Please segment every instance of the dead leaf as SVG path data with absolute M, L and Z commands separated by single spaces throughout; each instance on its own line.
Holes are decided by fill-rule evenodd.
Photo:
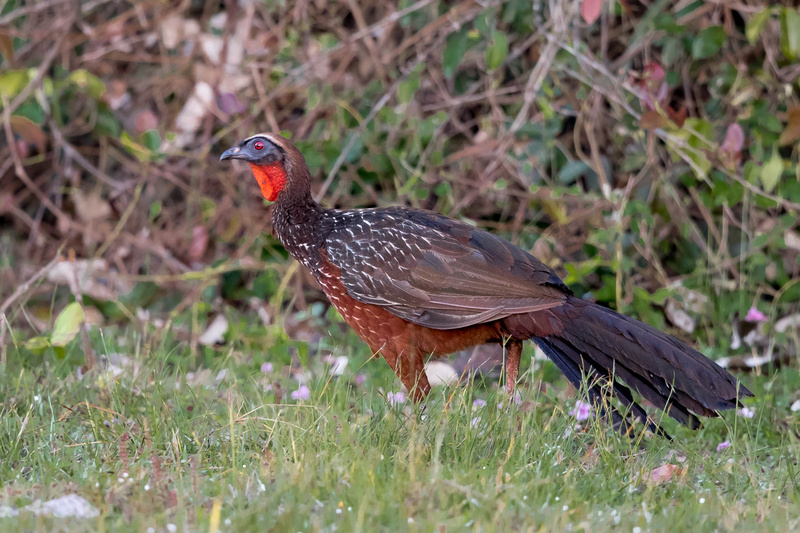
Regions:
M 13 39 L 9 35 L 2 33 L 0 36 L 0 54 L 5 58 L 5 62 L 4 67 L 7 68 L 13 62 L 14 58 L 14 54 Z
M 40 515 L 52 516 L 58 518 L 95 518 L 100 514 L 97 508 L 96 508 L 84 498 L 76 494 L 69 494 L 64 496 L 47 501 L 43 503 L 39 500 L 25 507 L 24 510 Z
M 594 23 L 599 17 L 601 13 L 602 6 L 603 0 L 583 0 L 581 9 L 581 13 L 585 21 L 589 24 Z
M 26 117 L 15 115 L 10 118 L 10 122 L 12 131 L 21 137 L 27 143 L 36 146 L 39 153 L 43 153 L 46 149 L 47 137 L 40 127 Z
M 654 110 L 657 108 L 656 104 L 663 107 L 668 93 L 668 86 L 665 78 L 666 76 L 663 68 L 658 62 L 650 62 L 645 67 L 639 79 L 634 82 L 634 91 L 640 99 L 643 105 L 650 110 Z
M 784 235 L 784 240 L 787 247 L 800 252 L 800 233 L 791 230 L 787 230 Z
M 224 335 L 227 331 L 229 325 L 225 315 L 217 315 L 205 331 L 197 341 L 202 345 L 209 346 L 224 343 Z
M 448 363 L 437 361 L 431 361 L 425 365 L 425 371 L 428 377 L 431 386 L 445 386 L 454 384 L 459 382 L 459 376 L 453 368 Z
M 790 328 L 792 328 L 800 330 L 800 312 L 799 314 L 788 315 L 776 321 L 774 326 L 774 330 L 779 333 L 785 333 Z
M 640 121 L 640 126 L 644 129 L 651 130 L 663 128 L 669 125 L 669 121 L 668 118 L 662 115 L 656 110 L 651 110 L 642 114 Z
M 682 107 L 679 111 L 675 111 L 671 106 L 667 106 L 666 109 L 667 114 L 672 121 L 681 129 L 684 125 L 688 114 L 686 108 Z
M 790 145 L 800 140 L 800 107 L 793 107 L 788 110 L 788 117 L 787 124 L 779 139 L 779 144 L 782 146 Z
M 116 298 L 120 294 L 128 293 L 132 288 L 129 283 L 109 272 L 108 263 L 102 259 L 86 260 L 64 261 L 57 263 L 48 273 L 47 277 L 49 282 L 66 285 L 72 287 L 77 282 L 81 292 L 98 300 L 108 300 Z
M 725 139 L 720 146 L 720 157 L 723 163 L 729 168 L 733 169 L 739 166 L 741 159 L 741 153 L 744 143 L 744 132 L 741 126 L 736 123 L 732 123 L 727 127 Z
M 154 130 L 158 128 L 158 119 L 152 111 L 147 109 L 138 112 L 134 119 L 134 128 L 136 133 L 139 134 L 149 130 Z
M 673 464 L 665 464 L 653 469 L 650 473 L 647 481 L 649 485 L 660 485 L 668 482 L 673 479 L 685 475 L 685 469 Z
M 106 219 L 112 214 L 112 209 L 108 202 L 95 193 L 84 193 L 79 190 L 75 190 L 72 195 L 72 199 L 75 204 L 76 215 L 84 222 L 90 223 L 101 221 Z
M 180 134 L 174 143 L 180 148 L 184 148 L 194 141 L 196 132 L 202 127 L 205 116 L 210 112 L 214 103 L 214 90 L 207 82 L 197 82 L 191 95 L 187 100 L 176 119 L 175 125 Z
M 202 258 L 207 248 L 209 238 L 206 226 L 202 225 L 193 226 L 192 233 L 192 240 L 189 251 L 189 256 L 192 260 L 197 261 Z
M 682 309 L 680 305 L 673 299 L 669 299 L 665 308 L 665 313 L 673 325 L 688 333 L 693 333 L 695 329 L 696 325 L 695 319 Z

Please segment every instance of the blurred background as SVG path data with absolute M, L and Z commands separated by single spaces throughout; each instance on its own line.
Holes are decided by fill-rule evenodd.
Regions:
M 168 353 L 171 362 L 194 372 L 222 355 L 254 371 L 273 361 L 293 371 L 312 354 L 341 354 L 340 346 L 368 351 L 345 327 L 311 280 L 270 235 L 270 212 L 246 166 L 218 164 L 218 154 L 241 139 L 261 131 L 280 132 L 302 149 L 315 180 L 312 190 L 326 205 L 347 208 L 399 204 L 430 209 L 468 221 L 512 240 L 555 269 L 576 292 L 678 335 L 729 367 L 758 372 L 795 362 L 800 322 L 800 165 L 800 16 L 791 3 L 603 0 L 367 1 L 344 0 L 236 1 L 0 1 L 2 127 L 0 153 L 0 348 L 3 363 L 34 367 L 43 364 L 86 368 L 101 358 L 122 369 L 134 354 Z M 454 363 L 455 373 L 494 356 L 466 354 Z

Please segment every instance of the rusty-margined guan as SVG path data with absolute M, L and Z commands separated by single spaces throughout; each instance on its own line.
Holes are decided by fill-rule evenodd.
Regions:
M 433 212 L 399 207 L 350 210 L 324 209 L 310 195 L 310 173 L 301 152 L 282 136 L 258 133 L 221 154 L 220 160 L 235 159 L 247 160 L 266 200 L 274 201 L 273 232 L 292 256 L 310 270 L 336 309 L 376 353 L 382 355 L 417 401 L 425 397 L 431 389 L 423 366 L 426 356 L 443 356 L 481 343 L 505 343 L 508 392 L 514 389 L 524 339 L 534 341 L 577 388 L 586 377 L 592 402 L 600 402 L 606 384 L 620 400 L 653 431 L 659 431 L 620 380 L 678 421 L 695 429 L 700 424 L 696 415 L 715 417 L 718 411 L 737 407 L 740 398 L 753 394 L 722 368 L 678 339 L 610 309 L 576 297 L 552 270 L 522 249 L 497 236 Z M 627 427 L 619 414 L 612 410 L 615 425 Z

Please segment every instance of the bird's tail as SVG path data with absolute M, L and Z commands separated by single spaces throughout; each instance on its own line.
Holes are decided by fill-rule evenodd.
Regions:
M 658 427 L 648 420 L 645 412 L 634 400 L 630 388 L 683 424 L 693 428 L 699 427 L 700 422 L 696 415 L 711 417 L 718 416 L 718 411 L 738 407 L 740 398 L 754 395 L 730 374 L 708 358 L 676 338 L 638 321 L 596 304 L 571 296 L 562 307 L 545 311 L 546 315 L 531 316 L 530 336 L 576 387 L 580 387 L 585 376 L 591 398 L 595 403 L 601 399 L 604 386 L 608 385 L 613 394 L 638 418 L 647 423 L 651 430 L 658 431 Z M 625 424 L 619 413 L 613 413 L 615 425 Z M 619 383 L 616 378 L 624 382 L 627 387 Z M 524 326 L 524 321 L 519 321 L 518 326 Z

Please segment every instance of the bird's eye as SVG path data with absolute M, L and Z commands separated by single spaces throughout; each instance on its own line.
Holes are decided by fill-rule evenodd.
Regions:
M 262 150 L 264 146 L 264 144 L 260 141 L 255 141 L 253 147 L 257 150 Z

